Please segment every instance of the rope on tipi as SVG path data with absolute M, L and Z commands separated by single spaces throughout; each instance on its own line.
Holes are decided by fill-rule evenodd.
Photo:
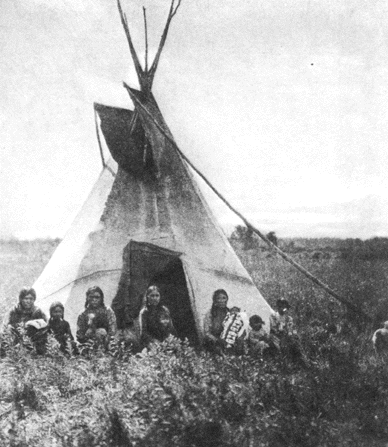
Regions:
M 179 148 L 174 139 L 170 137 L 160 124 L 156 121 L 152 114 L 148 110 L 140 101 L 136 101 L 137 105 L 140 106 L 167 140 L 172 144 L 178 153 L 186 162 L 202 179 L 207 185 L 225 204 L 233 212 L 243 221 L 246 226 L 256 234 L 272 248 L 275 252 L 292 265 L 318 286 L 325 290 L 330 295 L 353 311 L 360 315 L 366 319 L 371 319 L 364 312 L 355 305 L 342 297 L 328 286 L 307 270 L 301 265 L 289 256 L 273 243 L 259 230 L 251 223 L 236 209 L 228 201 L 194 165 L 188 158 Z
M 104 156 L 101 139 L 99 129 L 98 123 L 97 112 L 95 108 L 94 107 L 95 121 L 96 133 L 99 146 L 99 149 L 103 167 L 103 169 L 107 169 L 115 178 L 115 173 L 112 169 L 106 162 Z
M 100 154 L 102 162 L 103 168 L 107 167 L 106 166 L 106 163 L 104 157 L 101 140 L 99 132 L 99 128 L 98 124 L 97 113 L 96 109 L 94 108 L 95 121 L 96 133 L 99 146 Z

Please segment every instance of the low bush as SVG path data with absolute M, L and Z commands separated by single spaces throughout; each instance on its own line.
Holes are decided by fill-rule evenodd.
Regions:
M 232 356 L 220 357 L 197 351 L 187 343 L 172 338 L 150 350 L 130 357 L 126 361 L 98 352 L 86 359 L 82 357 L 67 358 L 59 352 L 49 357 L 41 357 L 20 347 L 0 362 L 2 381 L 1 387 L 0 440 L 4 445 L 20 446 L 37 444 L 43 446 L 213 446 L 299 446 L 384 445 L 388 440 L 388 373 L 385 362 L 370 354 L 368 345 L 364 339 L 352 343 L 339 335 L 330 335 L 323 341 L 318 333 L 301 334 L 307 362 L 304 366 L 286 361 L 281 357 L 267 359 Z

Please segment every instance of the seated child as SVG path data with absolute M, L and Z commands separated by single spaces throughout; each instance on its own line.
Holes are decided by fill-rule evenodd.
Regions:
M 228 349 L 236 348 L 240 352 L 245 338 L 246 338 L 248 326 L 247 317 L 246 313 L 241 311 L 240 307 L 232 307 L 226 316 L 223 322 L 223 330 L 221 334 L 221 340 L 223 340 L 225 348 Z
M 74 352 L 76 347 L 73 336 L 71 332 L 70 326 L 68 322 L 64 320 L 64 307 L 62 303 L 58 302 L 53 302 L 49 310 L 50 314 L 50 318 L 48 324 L 48 332 L 52 334 L 60 345 L 61 352 L 67 352 L 72 351 Z
M 158 342 L 162 342 L 166 340 L 170 335 L 177 336 L 176 330 L 173 325 L 170 313 L 167 309 L 161 309 L 158 313 L 155 320 L 153 325 L 151 324 L 149 328 L 150 333 L 150 337 L 148 339 L 148 344 Z
M 254 315 L 249 318 L 250 329 L 248 337 L 248 349 L 251 354 L 256 354 L 262 355 L 264 351 L 269 348 L 271 344 L 270 337 L 266 332 L 263 327 L 265 323 L 260 316 Z

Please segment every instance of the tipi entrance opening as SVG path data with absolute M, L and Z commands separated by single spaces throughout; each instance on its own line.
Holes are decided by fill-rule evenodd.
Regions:
M 188 339 L 191 343 L 196 343 L 198 340 L 193 313 L 187 288 L 185 276 L 181 260 L 177 258 L 170 260 L 163 270 L 156 273 L 151 279 L 150 283 L 157 285 L 161 291 L 162 300 L 161 302 L 169 308 L 175 328 L 179 337 Z
M 144 303 L 144 294 L 148 286 L 152 284 L 159 287 L 161 294 L 161 303 L 169 308 L 174 325 L 179 337 L 183 338 L 187 337 L 191 343 L 199 341 L 183 268 L 179 253 L 149 243 L 132 241 L 124 248 L 122 273 L 117 293 L 112 304 L 118 320 L 118 326 L 122 328 L 138 317 L 141 308 Z

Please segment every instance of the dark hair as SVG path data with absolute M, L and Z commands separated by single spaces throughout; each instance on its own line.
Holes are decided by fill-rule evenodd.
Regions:
M 249 318 L 249 322 L 250 326 L 258 324 L 265 324 L 265 323 L 259 315 L 254 315 Z
M 217 289 L 213 294 L 212 298 L 214 303 L 214 301 L 217 296 L 218 295 L 222 293 L 222 294 L 226 295 L 227 299 L 229 298 L 227 292 L 223 289 Z
M 278 299 L 276 303 L 276 304 L 277 307 L 281 307 L 289 309 L 291 306 L 287 300 L 285 299 Z
M 52 311 L 53 313 L 54 309 L 58 307 L 61 308 L 63 314 L 64 316 L 64 306 L 61 302 L 57 301 L 51 304 L 49 309 L 50 317 L 52 316 Z
M 217 296 L 218 295 L 222 293 L 222 294 L 226 295 L 228 301 L 229 298 L 227 292 L 223 289 L 217 289 L 213 294 L 212 298 L 213 302 L 211 309 L 211 314 L 213 319 L 215 317 L 217 312 L 217 308 L 214 304 L 214 302 Z M 225 317 L 229 310 L 226 306 L 226 308 Z
M 145 293 L 146 298 L 152 291 L 156 291 L 160 294 L 161 294 L 160 291 L 159 287 L 155 285 L 151 284 L 150 287 L 149 285 Z
M 20 292 L 19 295 L 19 302 L 28 295 L 30 294 L 31 295 L 35 298 L 33 299 L 36 300 L 36 291 L 32 288 L 23 287 Z
M 154 284 L 152 284 L 148 286 L 143 296 L 143 302 L 142 306 L 146 308 L 148 308 L 148 295 L 153 291 L 157 291 L 159 294 L 161 300 L 161 292 L 159 287 Z M 160 300 L 156 308 L 160 308 L 162 306 L 161 302 Z
M 171 316 L 169 311 L 165 306 L 161 306 L 161 307 L 158 314 L 158 318 L 161 319 L 163 317 L 168 317 L 171 321 Z
M 86 295 L 85 308 L 87 308 L 89 304 L 88 299 L 91 294 L 96 292 L 100 294 L 101 300 L 101 305 L 104 306 L 104 294 L 102 290 L 99 286 L 92 286 L 86 291 Z

